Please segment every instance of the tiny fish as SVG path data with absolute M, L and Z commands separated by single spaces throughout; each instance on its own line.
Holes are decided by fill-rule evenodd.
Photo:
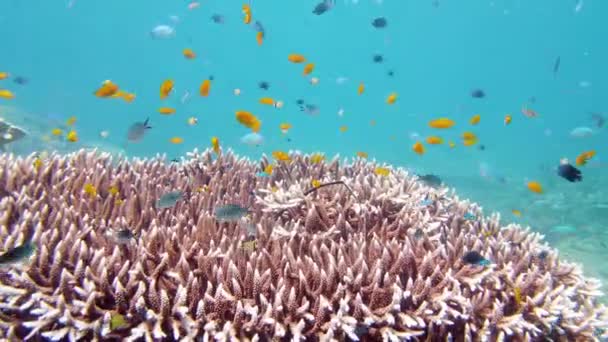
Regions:
M 472 252 L 467 252 L 462 258 L 463 262 L 467 264 L 477 265 L 481 266 L 485 266 L 490 264 L 490 261 L 485 258 L 479 253 L 475 251 L 470 251 Z
M 553 70 L 554 77 L 556 76 L 558 71 L 559 71 L 561 60 L 560 56 L 558 56 L 554 63 Z
M 258 83 L 258 87 L 263 90 L 269 90 L 270 86 L 270 83 L 266 81 L 261 81 Z
M 247 134 L 242 137 L 240 139 L 242 143 L 247 145 L 250 146 L 259 146 L 264 143 L 264 138 L 261 134 L 253 132 L 248 134 Z
M 156 202 L 156 208 L 159 209 L 163 209 L 170 208 L 176 205 L 176 203 L 182 199 L 183 199 L 183 193 L 180 191 L 173 191 L 165 194 L 160 197 Z
M 373 20 L 371 24 L 372 24 L 372 26 L 378 29 L 385 28 L 388 24 L 388 22 L 386 18 L 382 17 L 378 17 Z
M 484 98 L 485 96 L 485 92 L 483 90 L 479 89 L 475 89 L 471 91 L 471 97 L 476 98 Z
M 223 15 L 219 14 L 213 14 L 211 17 L 211 19 L 214 23 L 219 24 L 223 24 L 225 23 L 225 19 Z
M 324 0 L 316 5 L 313 10 L 312 13 L 316 15 L 321 15 L 325 13 L 334 7 L 335 3 L 335 0 Z
M 20 85 L 25 85 L 29 83 L 29 80 L 27 78 L 20 76 L 15 76 L 17 77 L 13 78 L 13 82 Z
M 420 206 L 423 207 L 425 207 L 433 204 L 433 200 L 429 199 L 425 199 L 420 202 Z
M 421 181 L 428 186 L 433 187 L 437 187 L 441 186 L 442 182 L 441 178 L 440 177 L 433 174 L 428 174 L 424 175 L 418 175 L 419 180 Z
M 309 115 L 318 115 L 319 113 L 319 108 L 317 105 L 311 104 L 301 104 L 300 107 L 300 111 L 304 112 Z
M 36 246 L 30 241 L 29 241 L 21 245 L 13 248 L 7 251 L 0 255 L 0 266 L 4 266 L 18 264 L 25 261 L 29 258 L 34 254 L 36 250 Z
M 476 216 L 473 214 L 468 212 L 463 215 L 463 217 L 466 221 L 467 220 L 471 221 L 476 219 Z
M 235 204 L 228 204 L 216 208 L 214 214 L 217 221 L 222 222 L 235 222 L 246 216 L 249 212 L 248 209 Z
M 129 244 L 135 237 L 131 230 L 126 228 L 120 228 L 122 229 L 115 230 L 113 236 L 116 243 L 124 245 L 125 244 Z
M 166 39 L 171 38 L 175 36 L 175 30 L 173 27 L 166 25 L 158 25 L 151 30 L 149 34 L 150 34 L 151 38 L 156 39 Z

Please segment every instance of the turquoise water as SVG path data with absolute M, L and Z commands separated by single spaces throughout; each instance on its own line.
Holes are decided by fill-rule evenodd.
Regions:
M 0 86 L 15 92 L 15 100 L 0 100 L 3 118 L 18 122 L 31 133 L 29 138 L 10 147 L 22 154 L 49 148 L 41 138 L 72 115 L 78 118 L 75 126 L 80 142 L 55 144 L 65 151 L 87 146 L 97 146 L 115 151 L 123 149 L 128 126 L 149 117 L 152 128 L 142 142 L 124 147 L 129 156 L 152 156 L 161 152 L 174 159 L 193 149 L 209 148 L 211 136 L 218 136 L 222 146 L 254 159 L 277 150 L 318 151 L 350 157 L 362 150 L 373 159 L 421 172 L 437 174 L 461 196 L 474 200 L 487 209 L 500 211 L 507 222 L 516 221 L 547 234 L 548 239 L 573 259 L 583 262 L 592 275 L 608 279 L 607 267 L 595 262 L 607 257 L 605 228 L 608 224 L 607 166 L 608 133 L 595 127 L 587 112 L 606 112 L 608 48 L 605 43 L 608 2 L 586 0 L 578 13 L 575 1 L 440 1 L 437 8 L 429 1 L 337 1 L 336 7 L 320 17 L 311 14 L 315 1 L 256 1 L 251 4 L 254 19 L 262 22 L 267 32 L 263 46 L 257 46 L 254 29 L 242 22 L 242 2 L 204 1 L 198 9 L 188 10 L 186 1 L 75 1 L 69 9 L 66 1 L 36 1 L 8 0 L 0 2 L 0 24 L 2 35 L 1 70 L 30 79 L 27 85 L 18 85 L 5 78 Z M 595 149 L 596 157 L 583 168 L 583 183 L 568 183 L 553 171 L 563 156 L 573 161 L 579 153 Z M 233 112 L 246 109 L 260 118 L 265 142 L 261 147 L 244 146 L 239 139 L 250 131 L 236 122 Z M 135 102 L 97 98 L 91 94 L 106 78 L 114 81 L 124 90 L 138 94 Z M 423 157 L 411 151 L 413 132 L 423 137 L 438 135 L 457 144 L 455 148 L 427 145 Z M 286 56 L 298 52 L 317 65 L 311 76 L 319 77 L 319 85 L 313 85 L 302 74 L 302 65 L 289 63 Z M 165 40 L 151 39 L 149 32 L 160 23 L 175 26 L 176 36 Z M 458 122 L 453 129 L 439 132 L 428 127 L 429 120 L 445 116 Z M 475 132 L 486 149 L 462 146 L 459 136 L 465 131 Z M 159 99 L 159 84 L 168 77 L 175 81 L 175 92 L 165 102 Z M 304 115 L 295 103 L 300 97 L 321 107 L 319 116 Z M 495 176 L 505 176 L 505 183 L 479 176 L 479 163 L 487 163 Z M 596 134 L 585 138 L 572 138 L 568 132 L 579 126 L 591 127 Z M 200 97 L 197 90 L 202 80 L 214 75 L 209 97 Z M 539 113 L 538 118 L 525 118 L 520 109 L 533 96 L 537 101 L 529 106 Z M 264 95 L 286 102 L 281 110 L 257 102 Z M 537 179 L 543 186 L 544 194 L 530 193 L 524 181 Z M 373 17 L 386 16 L 389 26 L 379 31 L 371 26 Z M 156 112 L 161 105 L 176 108 L 176 115 L 164 116 Z M 182 56 L 183 48 L 193 48 L 198 58 L 189 61 Z M 209 19 L 213 13 L 225 15 L 226 23 L 218 26 Z M 482 99 L 471 98 L 470 91 L 479 87 L 488 94 Z M 398 101 L 390 107 L 384 101 L 391 92 L 399 93 Z M 294 126 L 285 137 L 278 128 L 283 121 Z M 384 54 L 384 64 L 371 63 L 374 53 Z M 184 138 L 184 144 L 174 145 L 167 141 L 175 135 Z M 272 84 L 267 92 L 257 88 L 259 80 Z M 482 115 L 478 126 L 467 123 L 474 114 Z M 185 105 L 179 100 L 187 90 L 193 95 Z M 554 76 L 553 65 L 558 55 L 561 59 L 560 69 Z M 509 127 L 502 124 L 506 113 L 514 117 Z M 365 82 L 365 94 L 357 96 L 358 83 Z M 199 125 L 189 126 L 185 121 L 195 115 Z M 102 130 L 111 132 L 106 140 L 98 136 Z M 513 208 L 523 212 L 521 219 L 512 215 Z M 568 224 L 573 230 L 551 229 Z M 344 84 L 336 84 L 339 77 L 349 78 Z M 242 89 L 240 97 L 233 94 L 234 88 Z M 347 124 L 348 132 L 338 130 Z M 177 24 L 169 17 L 178 16 Z

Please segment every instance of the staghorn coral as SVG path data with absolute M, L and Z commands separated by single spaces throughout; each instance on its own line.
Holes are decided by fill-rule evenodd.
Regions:
M 0 338 L 11 340 L 192 340 L 199 338 L 222 340 L 318 339 L 323 340 L 445 340 L 450 337 L 460 341 L 540 341 L 547 337 L 557 340 L 580 341 L 593 340 L 595 331 L 608 326 L 606 309 L 597 302 L 599 282 L 585 278 L 577 265 L 560 260 L 556 251 L 543 244 L 540 235 L 511 224 L 501 228 L 498 215 L 483 219 L 480 207 L 456 197 L 446 189 L 428 189 L 401 170 L 393 170 L 388 178 L 373 174 L 375 165 L 361 161 L 341 166 L 337 158 L 328 163 L 312 163 L 309 156 L 293 153 L 291 163 L 279 162 L 270 178 L 253 176 L 270 162 L 264 158 L 258 166 L 229 152 L 214 159 L 210 151 L 189 153 L 189 160 L 171 165 L 159 157 L 152 160 L 114 160 L 108 155 L 82 151 L 68 156 L 52 155 L 37 169 L 33 155 L 25 159 L 6 154 L 0 157 L 0 236 L 5 250 L 31 238 L 39 248 L 30 265 L 0 271 Z M 257 229 L 257 249 L 248 253 L 239 247 L 247 233 L 240 223 L 217 223 L 212 216 L 215 205 L 237 203 L 252 208 L 249 220 Z M 189 194 L 172 209 L 156 210 L 153 204 L 164 192 L 179 189 Z M 494 263 L 489 267 L 462 265 L 461 256 L 469 250 L 477 250 Z M 113 230 L 131 228 L 136 238 L 130 245 L 118 244 L 110 235 Z M 326 183 L 341 180 L 348 186 L 328 186 L 306 194 L 313 178 Z M 124 314 L 128 327 L 111 331 L 109 322 L 114 313 Z M 82 190 L 88 182 L 98 189 L 94 197 Z M 481 217 L 476 222 L 462 219 L 466 211 Z M 433 204 L 422 207 L 419 202 L 432 197 Z M 537 258 L 540 250 L 548 250 L 546 259 Z M 112 186 L 120 190 L 114 195 L 108 189 Z M 522 300 L 516 300 L 515 291 L 520 292 Z

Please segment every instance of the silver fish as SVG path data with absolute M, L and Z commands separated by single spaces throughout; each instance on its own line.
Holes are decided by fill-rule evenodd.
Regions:
M 144 136 L 147 130 L 152 128 L 152 127 L 148 125 L 149 119 L 148 117 L 144 122 L 136 122 L 129 127 L 127 135 L 127 139 L 132 142 L 136 142 L 141 140 Z
M 183 199 L 183 193 L 180 191 L 172 191 L 161 196 L 156 202 L 156 208 L 159 209 L 163 209 L 170 208 L 176 205 L 176 204 L 179 200 Z
M 235 204 L 228 204 L 216 208 L 214 214 L 217 221 L 222 222 L 236 222 L 249 213 L 248 209 Z
M 5 151 L 8 144 L 21 139 L 28 135 L 26 131 L 7 122 L 1 119 L 0 120 L 0 150 Z
M 21 245 L 11 249 L 0 255 L 0 266 L 4 266 L 18 264 L 23 262 L 30 258 L 34 254 L 36 250 L 36 246 L 30 241 L 29 241 Z

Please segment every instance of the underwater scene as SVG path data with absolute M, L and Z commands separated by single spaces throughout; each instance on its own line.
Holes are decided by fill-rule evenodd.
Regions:
M 0 233 L 0 341 L 608 341 L 608 139 L 607 64 L 608 2 L 599 0 L 528 1 L 378 0 L 192 0 L 102 1 L 80 0 L 6 0 L 0 1 Z

